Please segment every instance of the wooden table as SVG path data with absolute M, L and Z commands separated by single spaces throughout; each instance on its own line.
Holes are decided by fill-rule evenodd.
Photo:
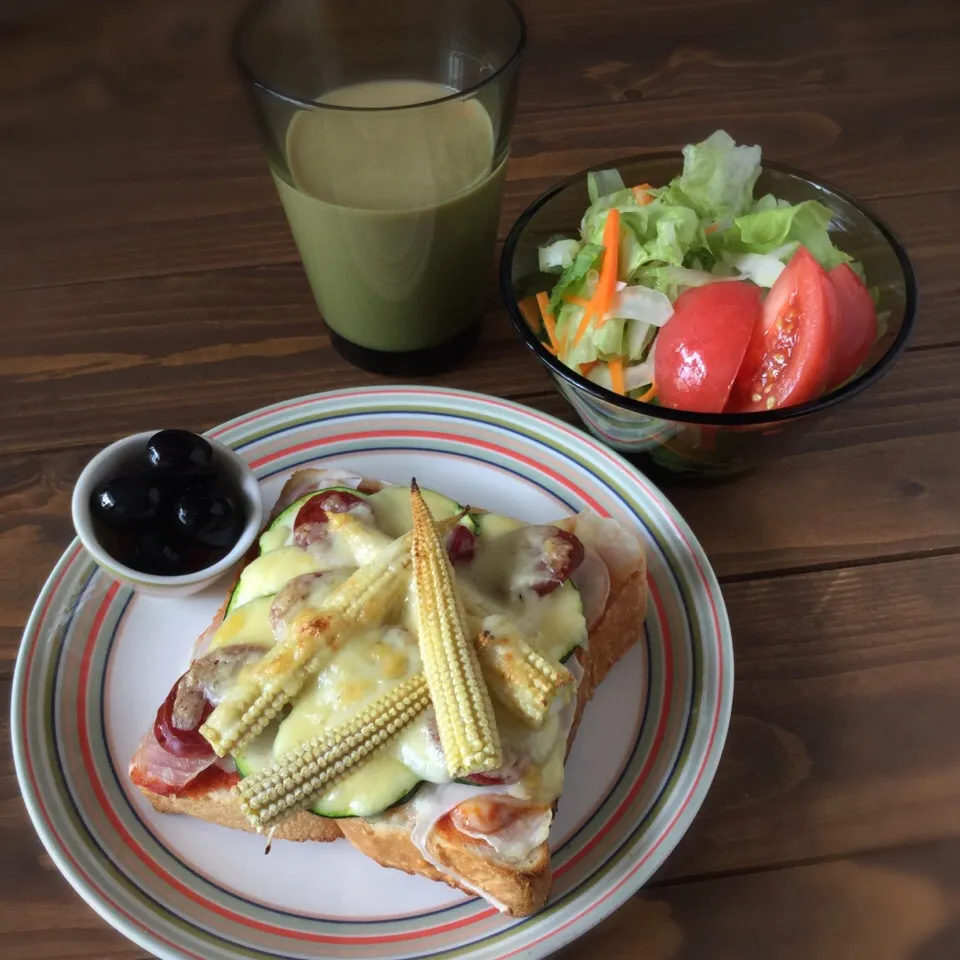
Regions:
M 770 0 L 526 0 L 530 35 L 501 232 L 546 185 L 591 163 L 636 151 L 674 148 L 723 126 L 739 140 L 762 143 L 767 154 L 818 172 L 869 203 L 907 242 L 921 284 L 921 314 L 909 351 L 883 381 L 811 433 L 801 451 L 746 479 L 717 488 L 667 490 L 703 542 L 723 584 L 734 632 L 738 669 L 733 722 L 717 780 L 693 828 L 648 887 L 564 957 L 942 960 L 960 955 L 960 551 L 960 242 L 960 6 L 950 0 L 816 0 L 802 5 Z M 48 570 L 73 536 L 69 516 L 70 487 L 85 459 L 115 437 L 160 424 L 204 429 L 251 408 L 307 392 L 378 380 L 339 361 L 321 328 L 254 131 L 224 52 L 233 0 L 47 0 L 48 12 L 0 31 L 0 308 L 5 343 L 0 358 L 0 680 L 6 701 L 22 626 Z M 41 848 L 21 804 L 8 750 L 0 765 L 0 955 L 6 958 L 140 958 L 146 955 L 98 919 L 67 886 Z M 534 360 L 517 344 L 492 285 L 482 346 L 465 368 L 431 381 L 495 393 L 571 418 Z

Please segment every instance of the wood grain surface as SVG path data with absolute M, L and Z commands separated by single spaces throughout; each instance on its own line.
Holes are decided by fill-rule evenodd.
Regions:
M 666 488 L 709 552 L 727 599 L 738 657 L 734 715 L 718 777 L 695 824 L 650 886 L 560 957 L 662 960 L 952 960 L 960 955 L 960 328 L 960 5 L 947 0 L 812 0 L 801 7 L 781 0 L 524 0 L 530 35 L 501 224 L 501 239 L 524 206 L 553 181 L 591 163 L 642 150 L 676 148 L 721 126 L 776 158 L 816 171 L 867 202 L 907 243 L 921 285 L 920 320 L 905 356 L 881 382 L 822 422 L 794 453 L 749 477 L 711 489 Z M 72 537 L 68 506 L 73 480 L 90 455 L 117 436 L 163 424 L 202 429 L 265 403 L 327 388 L 390 382 L 350 368 L 334 355 L 317 315 L 226 51 L 235 0 L 48 0 L 0 5 L 0 311 L 0 685 L 5 743 L 11 678 L 23 624 L 50 568 Z M 7 959 L 146 958 L 85 906 L 61 877 L 36 838 L 22 805 L 8 748 L 0 756 L 0 955 Z M 486 323 L 478 351 L 462 369 L 428 380 L 507 396 L 574 422 L 574 417 L 513 334 L 491 279 Z

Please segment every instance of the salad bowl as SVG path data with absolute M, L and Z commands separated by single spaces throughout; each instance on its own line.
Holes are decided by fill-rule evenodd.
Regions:
M 559 392 L 567 400 L 592 435 L 652 471 L 695 480 L 720 479 L 746 472 L 781 454 L 817 420 L 871 386 L 885 374 L 902 353 L 914 322 L 917 306 L 916 284 L 909 258 L 901 242 L 882 221 L 841 189 L 785 165 L 765 161 L 755 187 L 755 196 L 773 195 L 782 205 L 816 200 L 832 214 L 828 227 L 829 240 L 860 265 L 876 305 L 878 332 L 868 355 L 855 374 L 839 386 L 805 402 L 752 412 L 703 412 L 671 408 L 647 397 L 618 393 L 574 365 L 564 364 L 526 308 L 535 294 L 553 289 L 559 276 L 541 270 L 540 250 L 562 237 L 576 236 L 582 218 L 597 196 L 588 192 L 588 174 L 616 168 L 625 184 L 665 186 L 684 169 L 680 153 L 655 153 L 610 161 L 571 176 L 536 199 L 515 222 L 504 245 L 500 263 L 500 289 L 517 334 L 549 372 Z

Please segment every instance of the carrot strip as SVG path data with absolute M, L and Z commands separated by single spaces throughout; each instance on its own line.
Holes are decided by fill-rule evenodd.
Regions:
M 643 206 L 651 203 L 655 199 L 650 192 L 653 189 L 649 183 L 643 183 L 632 188 L 635 197 L 639 205 Z
M 586 307 L 589 305 L 590 301 L 583 297 L 571 296 L 567 296 L 563 298 L 565 302 L 577 306 Z
M 599 323 L 603 323 L 606 315 L 609 311 L 616 288 L 618 271 L 620 214 L 616 208 L 611 208 L 608 213 L 604 228 L 602 241 L 605 248 L 600 275 L 594 295 L 585 310 L 584 315 L 574 337 L 574 347 L 579 343 L 586 331 L 591 317 L 596 316 Z
M 625 392 L 624 364 L 622 359 L 618 358 L 609 361 L 608 366 L 611 376 L 612 388 L 614 392 L 622 396 Z
M 619 251 L 619 229 L 620 215 L 618 210 L 614 208 L 609 211 L 603 234 L 603 240 L 606 250 L 600 276 L 594 296 L 595 311 L 600 325 L 604 322 L 607 314 L 611 308 L 617 282 Z
M 703 229 L 705 234 L 710 234 L 716 232 L 719 228 L 719 224 L 714 223 L 709 226 Z
M 531 331 L 538 334 L 543 327 L 540 312 L 535 297 L 528 297 L 518 302 L 518 307 L 523 317 Z
M 549 298 L 546 292 L 539 292 L 536 296 L 536 300 L 539 307 L 543 322 L 545 328 L 551 344 L 555 347 L 557 346 L 556 327 L 555 319 L 549 309 Z
M 580 373 L 585 376 L 598 365 L 599 361 L 596 360 L 580 364 Z
M 640 396 L 636 398 L 639 402 L 648 402 L 655 398 L 658 392 L 656 384 L 652 383 L 648 390 Z

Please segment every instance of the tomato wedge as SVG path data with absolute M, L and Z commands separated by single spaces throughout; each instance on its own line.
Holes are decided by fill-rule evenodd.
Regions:
M 673 313 L 657 335 L 654 374 L 661 404 L 666 407 L 697 412 L 717 413 L 724 409 L 754 330 L 759 324 L 761 313 L 760 289 L 750 282 L 715 282 L 685 291 L 676 300 Z
M 761 320 L 753 332 L 727 406 L 727 412 L 759 412 L 802 403 L 821 395 L 827 385 L 832 365 L 833 316 L 837 311 L 834 291 L 826 274 L 809 252 L 801 245 L 769 292 L 763 305 Z
M 838 300 L 838 321 L 834 329 L 833 344 L 833 361 L 827 387 L 832 389 L 847 381 L 866 360 L 877 338 L 878 322 L 874 304 L 868 290 L 859 277 L 848 264 L 841 264 L 829 271 L 828 277 Z

